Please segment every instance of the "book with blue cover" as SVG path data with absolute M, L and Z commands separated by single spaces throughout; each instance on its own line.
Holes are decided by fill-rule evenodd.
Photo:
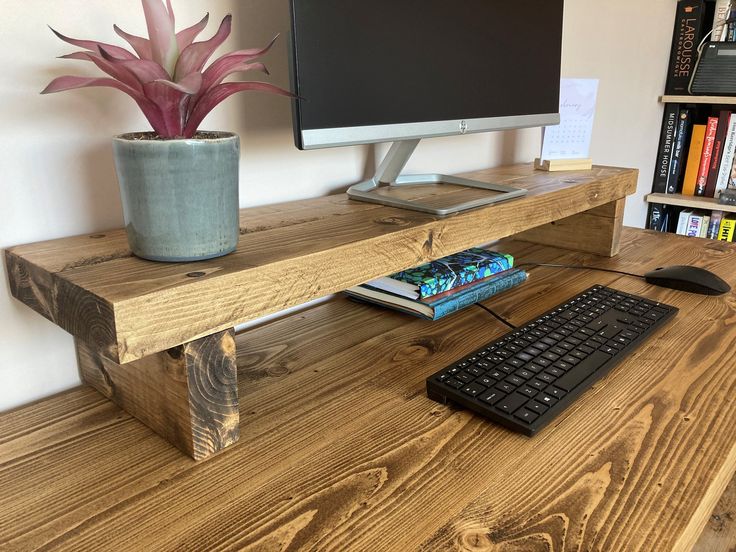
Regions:
M 366 283 L 369 287 L 385 291 L 411 299 L 421 299 L 434 296 L 488 277 L 512 268 L 514 260 L 511 255 L 495 252 L 480 248 L 474 248 L 410 269 Z
M 365 284 L 348 289 L 346 293 L 350 296 L 359 300 L 379 305 L 431 320 L 436 320 L 475 303 L 482 301 L 519 285 L 526 281 L 528 277 L 526 271 L 519 269 L 512 269 L 496 274 L 483 279 L 469 283 L 447 292 L 423 299 L 411 299 Z

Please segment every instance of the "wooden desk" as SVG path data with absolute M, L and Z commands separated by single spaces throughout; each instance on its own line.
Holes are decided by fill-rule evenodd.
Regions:
M 559 420 L 531 439 L 506 431 L 467 412 L 427 400 L 423 386 L 426 376 L 507 330 L 481 308 L 470 308 L 435 323 L 339 299 L 238 335 L 238 355 L 241 440 L 205 462 L 196 463 L 165 443 L 152 431 L 89 388 L 82 387 L 0 416 L 0 550 L 218 550 L 523 551 L 550 550 L 651 551 L 690 550 L 736 467 L 736 296 L 706 297 L 651 287 L 638 279 L 598 272 L 534 268 L 527 284 L 486 304 L 517 325 L 597 282 L 679 306 L 681 314 L 646 345 L 591 389 Z M 664 264 L 696 264 L 713 270 L 736 286 L 736 247 L 727 244 L 626 229 L 619 257 L 610 259 L 507 239 L 498 246 L 524 260 L 584 263 L 636 272 Z
M 322 297 L 364 282 L 506 236 L 522 235 L 528 240 L 613 256 L 618 250 L 625 196 L 636 191 L 637 170 L 601 167 L 588 171 L 549 173 L 534 170 L 530 164 L 474 172 L 469 177 L 529 189 L 529 196 L 445 218 L 347 200 L 345 194 L 240 211 L 242 233 L 236 253 L 213 260 L 184 264 L 155 263 L 132 257 L 122 230 L 15 247 L 5 251 L 12 295 L 75 336 L 82 378 L 182 450 L 200 460 L 237 441 L 240 430 L 234 325 Z M 489 194 L 485 191 L 454 186 L 399 189 L 399 194 L 419 193 L 431 203 Z

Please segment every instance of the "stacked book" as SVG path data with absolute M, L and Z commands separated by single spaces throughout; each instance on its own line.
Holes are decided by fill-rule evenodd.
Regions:
M 432 262 L 351 288 L 345 292 L 353 298 L 387 307 L 431 320 L 435 320 L 512 288 L 524 282 L 529 277 L 525 271 L 513 268 L 514 258 L 510 255 L 479 248 L 474 248 Z

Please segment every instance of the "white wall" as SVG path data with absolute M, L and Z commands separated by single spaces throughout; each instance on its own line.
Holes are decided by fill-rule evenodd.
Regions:
M 137 1 L 111 2 L 100 0 L 0 0 L 3 77 L 0 81 L 0 166 L 2 170 L 0 212 L 0 249 L 13 245 L 121 227 L 122 216 L 110 149 L 110 136 L 147 127 L 131 101 L 114 90 L 93 89 L 40 97 L 38 93 L 55 75 L 93 73 L 79 62 L 53 59 L 75 49 L 56 39 L 44 25 L 48 24 L 71 36 L 118 43 L 111 24 L 142 35 L 145 28 Z M 640 196 L 648 190 L 653 173 L 661 113 L 656 97 L 662 90 L 676 0 L 566 0 L 564 74 L 571 77 L 594 77 L 602 79 L 598 113 L 592 155 L 597 163 L 641 168 L 639 193 L 628 201 L 626 220 L 628 225 L 643 226 L 646 209 Z M 289 104 L 285 98 L 255 94 L 232 97 L 205 122 L 205 128 L 237 131 L 242 136 L 241 195 L 242 207 L 316 196 L 343 189 L 345 184 L 358 181 L 375 160 L 374 148 L 358 147 L 302 153 L 293 148 Z M 71 336 L 10 297 L 3 263 L 0 278 L 0 411 L 79 384 Z M 229 10 L 235 16 L 234 33 L 225 47 L 236 49 L 264 44 L 277 32 L 283 37 L 266 59 L 276 84 L 287 86 L 286 43 L 288 9 L 286 0 L 174 0 L 180 26 L 194 23 L 209 9 L 213 19 L 207 32 L 213 32 L 216 24 Z M 458 172 L 507 163 L 531 161 L 539 149 L 539 131 L 529 130 L 508 133 L 429 140 L 421 145 L 408 167 L 412 171 Z

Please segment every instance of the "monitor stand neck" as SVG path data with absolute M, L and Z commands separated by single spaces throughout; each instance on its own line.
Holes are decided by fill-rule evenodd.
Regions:
M 438 216 L 444 216 L 466 210 L 527 195 L 527 190 L 493 183 L 488 183 L 462 178 L 437 174 L 400 176 L 403 170 L 420 141 L 419 139 L 394 142 L 388 153 L 379 166 L 373 178 L 350 187 L 346 193 L 351 199 L 422 212 Z M 497 193 L 482 198 L 478 198 L 438 208 L 435 201 L 435 206 L 417 200 L 402 199 L 388 194 L 375 194 L 377 188 L 418 185 L 446 184 L 482 189 Z

